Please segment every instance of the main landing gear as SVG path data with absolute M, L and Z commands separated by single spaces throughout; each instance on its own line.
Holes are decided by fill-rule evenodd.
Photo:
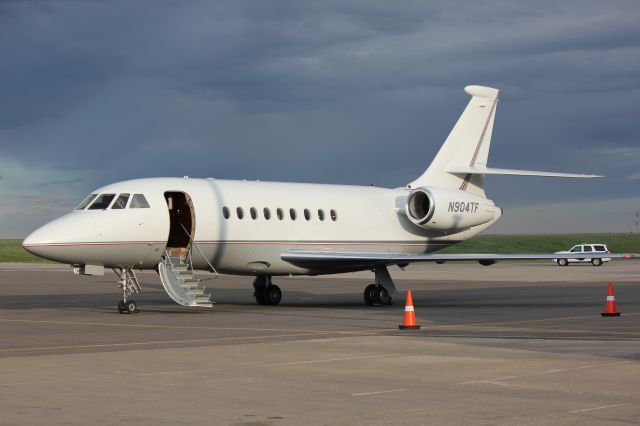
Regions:
M 113 268 L 114 272 L 119 276 L 119 286 L 123 292 L 123 299 L 118 303 L 117 307 L 119 314 L 131 313 L 135 313 L 139 312 L 136 302 L 128 297 L 134 294 L 140 293 L 142 289 L 132 268 Z
M 369 306 L 378 305 L 392 305 L 392 299 L 388 291 L 384 287 L 374 284 L 370 284 L 365 288 L 364 292 L 364 296 L 365 304 Z
M 374 270 L 375 274 L 375 283 L 367 286 L 364 291 L 364 300 L 366 305 L 371 306 L 378 305 L 376 306 L 392 305 L 392 298 L 396 292 L 396 288 L 385 265 L 381 266 L 376 266 Z
M 282 293 L 279 287 L 271 283 L 271 276 L 267 275 L 258 275 L 254 281 L 253 285 L 255 290 L 254 295 L 257 303 L 261 305 L 278 305 L 280 302 L 282 297 Z

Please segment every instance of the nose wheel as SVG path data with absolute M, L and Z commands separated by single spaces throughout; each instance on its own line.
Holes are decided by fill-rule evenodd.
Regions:
M 140 312 L 138 311 L 136 301 L 127 298 L 133 294 L 141 293 L 142 289 L 132 268 L 121 268 L 115 269 L 114 267 L 114 272 L 119 276 L 119 285 L 122 290 L 123 295 L 123 299 L 118 303 L 117 307 L 119 314 L 134 313 Z
M 140 312 L 138 311 L 136 302 L 133 300 L 122 300 L 118 303 L 117 307 L 120 314 L 133 313 L 135 313 Z

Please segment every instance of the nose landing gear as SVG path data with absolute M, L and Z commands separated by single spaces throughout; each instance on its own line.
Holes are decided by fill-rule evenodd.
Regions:
M 121 300 L 117 305 L 119 313 L 123 314 L 126 313 L 136 313 L 140 311 L 138 310 L 137 309 L 137 305 L 135 301 L 130 299 L 126 301 L 125 300 Z
M 123 299 L 118 303 L 117 307 L 119 314 L 132 313 L 138 313 L 137 305 L 135 301 L 128 298 L 133 294 L 141 293 L 142 289 L 132 268 L 113 268 L 114 272 L 119 276 L 119 286 L 123 292 Z

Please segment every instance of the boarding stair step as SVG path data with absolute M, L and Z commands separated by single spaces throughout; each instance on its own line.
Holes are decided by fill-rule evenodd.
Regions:
M 199 282 L 188 282 L 190 283 L 185 283 L 181 284 L 181 287 L 186 290 L 194 290 L 198 289 L 202 291 L 204 291 L 205 288 L 204 285 Z
M 172 299 L 178 303 L 185 306 L 212 307 L 213 303 L 211 294 L 205 293 L 205 284 L 195 276 L 191 264 L 186 262 L 184 256 L 168 255 L 166 252 L 164 259 L 161 263 L 161 280 L 167 292 Z

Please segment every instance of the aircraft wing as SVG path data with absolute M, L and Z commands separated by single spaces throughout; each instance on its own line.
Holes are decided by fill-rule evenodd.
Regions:
M 416 262 L 436 262 L 440 263 L 454 261 L 477 261 L 485 265 L 489 265 L 498 261 L 503 261 L 559 259 L 563 258 L 570 259 L 578 258 L 575 253 L 541 253 L 477 254 L 425 254 L 379 253 L 338 252 L 318 251 L 291 250 L 281 254 L 282 259 L 295 265 L 312 269 L 321 268 L 334 268 L 338 269 L 347 268 L 370 267 L 377 265 L 405 265 Z M 597 258 L 628 259 L 640 257 L 638 254 L 593 253 L 579 258 Z

